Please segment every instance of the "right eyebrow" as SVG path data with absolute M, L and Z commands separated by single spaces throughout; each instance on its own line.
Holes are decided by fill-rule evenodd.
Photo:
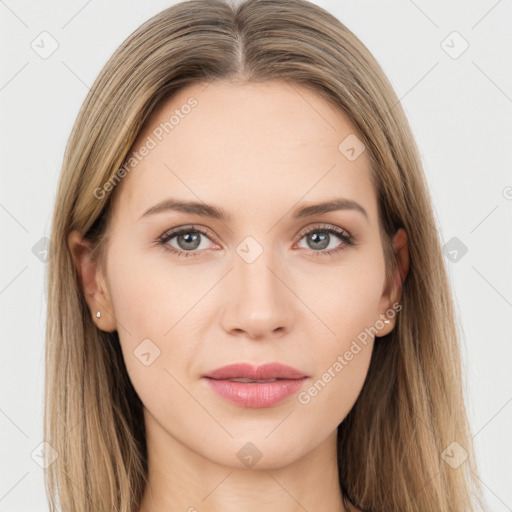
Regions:
M 151 207 L 147 210 L 144 213 L 140 218 L 151 215 L 170 210 L 174 210 L 206 217 L 210 217 L 224 221 L 230 220 L 231 216 L 224 209 L 203 203 L 190 201 L 184 201 L 172 198 L 168 198 Z

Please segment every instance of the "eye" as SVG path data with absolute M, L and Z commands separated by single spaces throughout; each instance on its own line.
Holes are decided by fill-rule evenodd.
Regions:
M 355 245 L 355 241 L 351 234 L 343 229 L 329 225 L 320 225 L 301 232 L 299 243 L 304 237 L 306 241 L 313 249 L 309 249 L 314 253 L 315 256 L 331 256 L 349 246 Z M 342 243 L 326 251 L 325 249 L 328 248 L 333 240 L 333 236 L 342 241 Z
M 165 233 L 156 242 L 164 248 L 164 249 L 179 256 L 195 256 L 199 254 L 195 249 L 206 249 L 201 246 L 201 237 L 205 237 L 208 238 L 208 233 L 203 229 L 192 226 L 185 226 L 185 227 L 174 229 Z M 169 244 L 169 242 L 176 238 L 177 247 Z
M 348 232 L 343 229 L 330 225 L 321 225 L 304 230 L 299 234 L 300 238 L 299 242 L 306 237 L 306 242 L 314 248 L 309 250 L 316 256 L 328 256 L 338 252 L 349 246 L 355 245 L 355 240 Z M 206 250 L 210 247 L 201 247 L 203 237 L 209 240 L 209 232 L 196 226 L 191 225 L 169 230 L 158 238 L 156 243 L 161 246 L 167 251 L 185 257 L 201 255 L 202 251 L 199 249 Z M 341 244 L 326 251 L 333 240 L 333 236 L 341 240 Z M 170 244 L 172 240 L 176 245 Z

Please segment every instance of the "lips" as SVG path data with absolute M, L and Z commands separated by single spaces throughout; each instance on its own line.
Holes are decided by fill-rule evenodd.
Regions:
M 219 368 L 203 376 L 204 381 L 210 389 L 225 399 L 239 406 L 251 408 L 264 408 L 274 406 L 299 391 L 309 377 L 302 372 L 294 368 L 278 363 L 270 363 L 257 367 L 247 363 L 239 363 Z
M 254 366 L 248 363 L 237 363 L 219 368 L 207 374 L 203 375 L 203 377 L 219 380 L 246 379 L 247 380 L 235 380 L 239 382 L 264 381 L 273 381 L 281 379 L 292 380 L 305 378 L 307 375 L 300 371 L 292 367 L 278 363 L 270 363 L 259 366 Z

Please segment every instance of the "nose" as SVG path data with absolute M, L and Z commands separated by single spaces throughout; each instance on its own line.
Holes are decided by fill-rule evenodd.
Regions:
M 264 251 L 254 262 L 248 263 L 242 257 L 235 256 L 234 267 L 225 281 L 225 288 L 222 292 L 226 299 L 221 320 L 223 329 L 229 334 L 247 337 L 251 339 L 263 339 L 271 337 L 281 337 L 290 331 L 294 321 L 294 304 L 297 300 L 288 283 L 289 279 L 283 265 L 279 265 L 269 251 Z

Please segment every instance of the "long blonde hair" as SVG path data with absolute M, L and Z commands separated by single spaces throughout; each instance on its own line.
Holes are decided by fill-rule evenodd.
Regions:
M 113 191 L 98 198 L 94 191 L 113 178 L 125 161 L 136 138 L 158 103 L 189 84 L 223 79 L 256 82 L 283 80 L 310 88 L 345 113 L 358 129 L 371 158 L 371 175 L 378 199 L 381 235 L 389 280 L 397 267 L 390 239 L 400 226 L 408 233 L 410 269 L 402 285 L 402 309 L 393 332 L 376 340 L 367 379 L 352 410 L 338 428 L 338 456 L 340 489 L 363 511 L 441 512 L 481 510 L 483 501 L 465 407 L 460 352 L 451 295 L 429 193 L 417 148 L 401 105 L 379 65 L 361 41 L 334 16 L 306 0 L 250 0 L 235 6 L 220 0 L 190 0 L 171 6 L 145 22 L 116 50 L 92 86 L 77 117 L 65 153 L 51 229 L 53 251 L 48 270 L 48 315 L 47 319 L 44 436 L 59 456 L 45 471 L 50 510 L 55 512 L 58 500 L 62 509 L 70 512 L 103 511 L 137 512 L 147 480 L 147 459 L 142 404 L 129 379 L 120 349 L 118 334 L 100 331 L 92 320 L 66 238 L 75 229 L 89 240 L 101 265 L 107 241 Z M 457 468 L 445 461 L 446 449 L 469 456 Z

